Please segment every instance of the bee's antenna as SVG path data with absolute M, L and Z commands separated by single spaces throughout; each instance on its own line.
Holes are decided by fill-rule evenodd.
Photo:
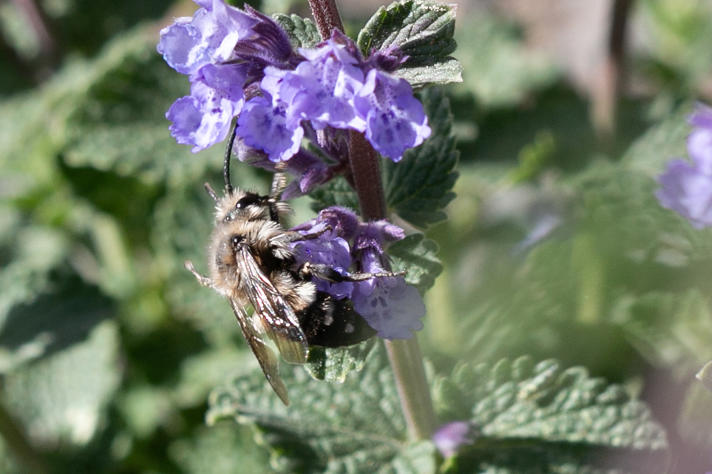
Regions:
M 232 194 L 233 188 L 230 178 L 230 161 L 233 147 L 236 136 L 237 120 L 233 125 L 227 147 L 225 152 L 224 161 L 223 174 L 225 185 L 225 189 L 227 194 Z

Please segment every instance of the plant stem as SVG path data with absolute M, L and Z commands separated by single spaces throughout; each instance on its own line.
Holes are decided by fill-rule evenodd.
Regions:
M 436 428 L 436 420 L 417 337 L 405 340 L 384 341 L 390 364 L 394 373 L 396 384 L 410 439 L 428 439 Z M 378 220 L 386 217 L 385 201 L 379 166 L 378 155 L 362 133 L 350 131 L 349 140 L 349 160 L 353 182 L 359 201 L 362 218 L 366 220 Z M 343 32 L 343 26 L 334 0 L 308 0 L 322 38 L 329 38 L 334 28 Z
M 614 0 L 610 16 L 610 25 L 606 50 L 606 55 L 599 71 L 597 80 L 592 93 L 592 119 L 594 127 L 600 139 L 605 143 L 610 144 L 614 138 L 616 124 L 617 104 L 624 72 L 625 46 L 628 18 L 634 0 Z
M 334 0 L 309 0 L 309 4 L 318 29 L 321 35 L 322 39 L 327 39 L 331 37 L 331 33 L 333 29 L 337 29 L 342 32 L 344 31 L 343 25 L 337 8 Z

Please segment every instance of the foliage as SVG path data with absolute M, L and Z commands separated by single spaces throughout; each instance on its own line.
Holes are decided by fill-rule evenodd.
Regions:
M 218 146 L 195 155 L 169 137 L 165 111 L 188 87 L 155 53 L 156 34 L 167 18 L 189 14 L 182 5 L 166 12 L 167 3 L 128 2 L 120 15 L 116 6 L 75 1 L 43 2 L 61 50 L 56 71 L 35 88 L 4 54 L 0 128 L 0 416 L 0 468 L 1 472 L 28 472 L 8 427 L 17 427 L 35 455 L 54 472 L 411 472 L 707 472 L 712 449 L 710 376 L 712 232 L 696 229 L 655 201 L 656 179 L 670 158 L 683 156 L 694 100 L 708 100 L 710 6 L 696 1 L 645 0 L 637 11 L 650 40 L 644 50 L 631 50 L 631 78 L 644 86 L 621 98 L 615 140 L 602 144 L 587 119 L 590 102 L 547 57 L 528 48 L 522 26 L 490 9 L 457 12 L 441 3 L 402 0 L 346 23 L 364 27 L 353 36 L 364 53 L 399 46 L 409 57 L 397 73 L 416 87 L 428 116 L 433 136 L 398 162 L 382 161 L 382 174 L 389 215 L 409 236 L 387 248 L 391 262 L 424 297 L 428 310 L 420 336 L 439 423 L 461 420 L 474 424 L 473 441 L 445 460 L 430 440 L 409 441 L 396 387 L 381 342 L 373 340 L 345 349 L 314 349 L 305 367 L 280 366 L 293 405 L 285 408 L 269 389 L 223 298 L 197 284 L 182 264 L 190 259 L 202 273 L 214 206 L 202 183 L 221 187 L 222 150 Z M 340 177 L 294 203 L 298 224 L 329 204 L 359 208 L 349 181 Z M 0 8 L 5 41 L 30 66 L 44 64 L 17 11 L 9 3 Z M 298 9 L 274 15 L 294 46 L 309 47 L 320 41 L 315 25 Z M 270 174 L 236 162 L 232 180 L 243 188 L 266 192 Z M 425 87 L 462 80 L 458 87 Z

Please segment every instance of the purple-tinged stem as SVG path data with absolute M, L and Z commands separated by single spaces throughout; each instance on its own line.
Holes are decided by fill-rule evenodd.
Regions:
M 634 0 L 614 0 L 610 16 L 610 25 L 606 49 L 606 55 L 599 71 L 597 80 L 592 92 L 592 119 L 595 130 L 602 141 L 610 143 L 614 137 L 616 124 L 617 104 L 624 74 L 626 33 L 629 16 Z
M 323 39 L 327 39 L 331 37 L 331 33 L 333 29 L 337 29 L 342 32 L 344 31 L 344 27 L 334 0 L 309 0 L 309 4 L 318 29 Z
M 424 368 L 422 355 L 416 337 L 405 340 L 384 340 L 391 367 L 393 371 L 402 408 L 406 421 L 410 438 L 415 439 L 429 439 L 436 429 L 436 419 Z M 349 160 L 353 184 L 358 197 L 362 216 L 365 220 L 378 220 L 386 217 L 386 207 L 377 153 L 362 133 L 350 131 Z M 322 38 L 329 38 L 334 28 L 344 31 L 334 0 L 308 0 Z

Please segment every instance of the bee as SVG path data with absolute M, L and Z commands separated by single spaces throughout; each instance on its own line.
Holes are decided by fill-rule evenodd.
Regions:
M 327 293 L 318 291 L 311 278 L 316 277 L 331 281 L 362 281 L 370 278 L 402 275 L 402 273 L 354 273 L 344 276 L 326 265 L 297 262 L 291 246 L 294 242 L 316 238 L 329 229 L 309 235 L 287 230 L 280 224 L 280 217 L 289 211 L 289 206 L 279 198 L 286 184 L 285 174 L 275 173 L 270 193 L 265 195 L 233 188 L 230 182 L 229 165 L 232 142 L 226 151 L 223 172 L 226 192 L 220 198 L 207 182 L 204 187 L 215 203 L 215 224 L 208 249 L 209 276 L 201 275 L 188 260 L 184 264 L 202 286 L 211 288 L 228 300 L 244 336 L 270 385 L 285 405 L 289 403 L 286 388 L 279 375 L 277 357 L 264 340 L 265 335 L 272 341 L 285 361 L 294 364 L 304 364 L 307 360 L 310 346 L 338 347 L 358 343 L 376 334 L 355 310 L 348 299 L 337 300 Z M 254 310 L 251 316 L 247 310 L 250 305 Z

